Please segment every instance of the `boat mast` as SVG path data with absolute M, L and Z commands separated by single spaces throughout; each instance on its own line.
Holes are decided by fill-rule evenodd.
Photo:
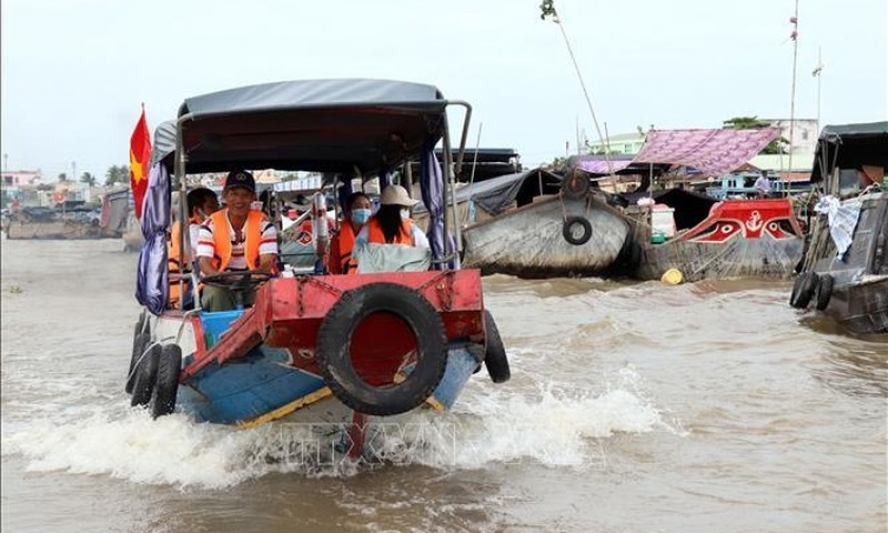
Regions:
M 789 148 L 789 172 L 793 172 L 792 159 L 794 144 L 794 116 L 795 104 L 796 84 L 797 62 L 798 38 L 798 12 L 799 0 L 795 0 L 795 9 L 794 16 L 789 20 L 793 25 L 793 30 L 790 37 L 793 41 L 793 65 L 791 91 L 790 129 Z
M 604 146 L 605 152 L 605 158 L 609 174 L 612 180 L 614 176 L 613 167 L 609 153 L 609 147 L 600 127 L 587 89 L 567 35 L 560 17 L 555 8 L 554 4 L 554 0 L 543 0 L 541 6 L 541 19 L 545 20 L 546 18 L 551 16 L 553 21 L 558 25 L 564 40 L 579 81 L 597 133 L 599 137 L 599 142 Z
M 818 47 L 818 62 L 816 67 L 812 73 L 813 76 L 817 78 L 817 124 L 818 130 L 820 127 L 821 99 L 821 76 L 823 68 L 823 65 L 821 57 L 821 49 L 822 48 Z

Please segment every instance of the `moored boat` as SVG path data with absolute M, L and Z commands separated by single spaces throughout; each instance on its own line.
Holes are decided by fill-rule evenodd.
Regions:
M 589 178 L 582 173 L 575 173 L 566 178 L 540 168 L 522 173 L 494 178 L 475 186 L 474 191 L 465 186 L 463 193 L 471 201 L 468 210 L 473 213 L 472 222 L 463 228 L 464 265 L 479 269 L 485 274 L 503 273 L 525 278 L 604 275 L 611 270 L 630 233 L 631 223 L 608 203 L 604 194 L 592 187 Z
M 862 335 L 888 334 L 888 182 L 885 178 L 885 171 L 888 166 L 888 121 L 828 126 L 824 128 L 818 141 L 811 181 L 821 185 L 825 194 L 818 204 L 819 215 L 814 221 L 801 270 L 795 281 L 790 298 L 790 306 L 801 309 L 813 308 L 831 316 L 849 332 Z
M 802 255 L 803 232 L 789 198 L 722 200 L 680 189 L 629 195 L 629 213 L 636 222 L 628 257 L 634 276 L 644 280 L 659 279 L 669 271 L 672 282 L 749 277 L 764 279 L 789 279 Z M 639 163 L 691 166 L 703 174 L 722 175 L 741 166 L 777 136 L 776 128 L 743 130 L 652 130 L 647 134 L 643 148 L 632 162 Z
M 105 194 L 100 209 L 81 205 L 67 205 L 63 202 L 55 207 L 24 207 L 10 212 L 5 229 L 8 239 L 86 239 L 119 238 L 123 233 L 128 210 L 126 191 L 117 191 Z
M 660 280 L 667 271 L 677 270 L 684 281 L 746 277 L 777 280 L 790 278 L 802 255 L 804 234 L 788 199 L 769 199 L 712 201 L 705 215 L 699 211 L 699 205 L 705 205 L 706 199 L 691 193 L 675 190 L 659 195 L 650 212 L 653 225 L 640 224 L 634 237 L 639 244 L 637 253 L 638 265 L 635 276 L 643 280 Z M 685 212 L 689 205 L 681 200 L 694 195 L 696 209 Z
M 463 105 L 467 122 L 472 108 L 465 102 L 446 100 L 434 86 L 382 80 L 310 80 L 259 85 L 188 98 L 181 106 L 172 146 L 155 141 L 146 213 L 144 233 L 151 238 L 142 249 L 138 298 L 146 308 L 136 325 L 127 384 L 134 405 L 148 405 L 155 417 L 180 409 L 199 421 L 250 426 L 291 415 L 300 421 L 346 423 L 351 456 L 359 456 L 367 431 L 376 420 L 407 414 L 419 408 L 449 409 L 472 374 L 484 365 L 494 383 L 509 379 L 507 356 L 490 312 L 485 310 L 479 270 L 450 268 L 458 257 L 444 222 L 444 197 L 454 185 L 448 165 L 441 171 L 432 151 L 439 140 L 450 150 L 446 113 L 448 105 Z M 258 286 L 252 307 L 217 312 L 166 307 L 167 273 L 148 279 L 154 264 L 165 264 L 165 236 L 169 226 L 171 168 L 181 189 L 186 174 L 242 168 L 267 168 L 335 174 L 385 177 L 390 169 L 417 159 L 423 161 L 419 182 L 430 217 L 428 234 L 432 250 L 425 252 L 433 270 L 326 275 L 294 275 L 288 264 L 279 276 L 251 271 L 202 277 L 202 283 L 223 286 L 238 292 Z M 183 230 L 183 255 L 189 253 L 188 233 Z M 376 245 L 383 254 L 391 245 Z M 152 228 L 151 220 L 165 222 Z

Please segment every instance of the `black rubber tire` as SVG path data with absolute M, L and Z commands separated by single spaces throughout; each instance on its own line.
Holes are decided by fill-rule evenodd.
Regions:
M 834 278 L 829 274 L 823 274 L 819 277 L 819 281 L 814 295 L 815 307 L 816 309 L 821 311 L 826 309 L 831 298 L 834 282 Z
M 170 414 L 175 410 L 182 359 L 182 350 L 177 344 L 166 344 L 161 351 L 151 402 L 152 417 L 156 418 Z
M 504 383 L 510 379 L 510 368 L 505 348 L 497 327 L 492 315 L 488 310 L 484 310 L 485 324 L 485 354 L 484 363 L 490 377 L 494 383 Z
M 819 278 L 817 274 L 809 271 L 801 273 L 796 280 L 790 300 L 790 304 L 793 308 L 800 309 L 806 309 L 808 306 L 817 288 Z
M 564 178 L 561 188 L 564 195 L 569 198 L 576 199 L 580 199 L 585 198 L 591 187 L 591 183 L 588 177 L 579 172 L 575 172 Z
M 125 388 L 126 393 L 131 394 L 133 390 L 136 379 L 136 373 L 134 372 L 134 368 L 145 350 L 149 345 L 151 341 L 149 333 L 139 332 L 141 331 L 137 323 L 136 331 L 134 338 L 130 363 Z
M 434 307 L 421 295 L 409 287 L 393 283 L 381 282 L 364 285 L 345 292 L 332 307 L 320 325 L 317 343 L 317 358 L 326 384 L 341 402 L 359 412 L 376 416 L 391 416 L 409 411 L 421 405 L 434 391 L 443 377 L 447 360 L 446 336 L 443 322 Z M 365 319 L 376 312 L 389 312 L 401 318 L 412 330 L 417 344 L 417 361 L 413 371 L 404 381 L 384 388 L 371 386 L 359 376 L 353 367 L 350 354 L 351 340 L 354 330 Z
M 579 216 L 568 216 L 563 223 L 562 233 L 565 240 L 569 243 L 575 245 L 582 245 L 589 241 L 592 235 L 592 228 L 590 223 L 585 217 Z M 580 225 L 583 229 L 583 233 L 578 237 L 574 237 L 573 230 L 576 225 Z
M 135 372 L 135 380 L 132 393 L 131 402 L 131 406 L 147 406 L 151 399 L 156 378 L 161 349 L 160 345 L 155 344 L 138 365 Z

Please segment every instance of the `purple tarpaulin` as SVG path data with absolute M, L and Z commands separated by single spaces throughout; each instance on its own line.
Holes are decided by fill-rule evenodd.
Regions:
M 779 136 L 779 128 L 770 127 L 758 129 L 696 129 L 674 130 L 652 130 L 647 133 L 643 147 L 633 160 L 634 163 L 658 163 L 691 166 L 705 174 L 718 175 L 734 171 L 759 153 L 772 141 Z
M 630 165 L 633 162 L 629 160 L 610 160 L 610 169 L 607 160 L 581 160 L 577 163 L 576 167 L 591 174 L 609 174 L 612 172 L 617 172 L 624 169 Z
M 155 315 L 159 315 L 165 307 L 168 299 L 167 230 L 169 230 L 171 203 L 170 176 L 162 163 L 157 162 L 151 168 L 140 224 L 144 240 L 140 252 L 137 272 L 136 299 Z

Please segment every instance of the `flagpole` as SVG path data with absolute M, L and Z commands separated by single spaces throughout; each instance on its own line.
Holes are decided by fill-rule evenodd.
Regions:
M 794 16 L 790 19 L 794 27 L 791 37 L 794 43 L 793 48 L 793 68 L 792 77 L 791 100 L 790 123 L 789 154 L 789 172 L 793 171 L 792 160 L 794 144 L 794 115 L 796 87 L 797 61 L 798 39 L 798 10 L 799 0 L 795 0 L 795 9 Z
M 820 128 L 821 104 L 821 76 L 823 67 L 821 55 L 821 47 L 818 47 L 818 63 L 816 68 L 812 74 L 817 77 L 817 127 Z

